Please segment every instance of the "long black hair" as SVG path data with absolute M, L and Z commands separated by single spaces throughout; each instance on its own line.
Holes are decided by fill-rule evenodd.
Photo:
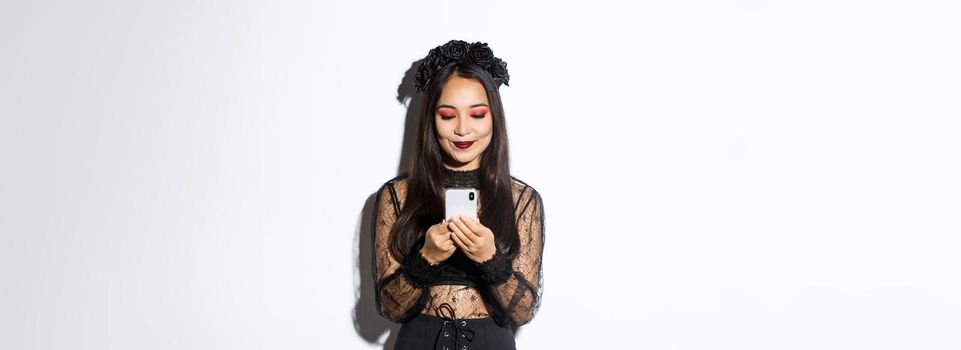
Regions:
M 443 151 L 437 138 L 434 112 L 442 91 L 449 78 L 455 76 L 476 80 L 482 84 L 487 94 L 493 125 L 491 142 L 481 155 L 479 180 L 480 204 L 479 221 L 494 232 L 496 249 L 512 259 L 518 252 L 520 243 L 514 213 L 512 191 L 512 180 L 509 167 L 509 148 L 503 107 L 497 85 L 487 70 L 471 63 L 456 62 L 449 64 L 438 71 L 433 82 L 425 89 L 425 96 L 420 113 L 417 136 L 408 170 L 409 174 L 405 205 L 401 211 L 392 232 L 390 251 L 397 257 L 405 257 L 418 252 L 428 228 L 444 220 Z

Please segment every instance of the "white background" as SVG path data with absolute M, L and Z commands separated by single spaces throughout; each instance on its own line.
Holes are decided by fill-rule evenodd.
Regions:
M 768 1 L 760 0 L 625 2 L 365 2 L 321 3 L 314 1 L 1 1 L 0 10 L 0 349 L 381 349 L 398 327 L 378 317 L 373 308 L 366 220 L 374 190 L 398 173 L 412 114 L 407 112 L 411 68 L 431 48 L 452 39 L 487 42 L 508 64 L 511 86 L 502 88 L 510 135 L 513 174 L 541 191 L 546 213 L 545 293 L 538 317 L 519 331 L 516 342 L 521 349 L 628 348 L 659 349 L 961 349 L 961 221 L 961 64 L 961 12 L 954 1 Z

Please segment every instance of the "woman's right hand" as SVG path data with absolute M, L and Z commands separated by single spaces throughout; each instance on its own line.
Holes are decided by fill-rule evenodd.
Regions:
M 450 236 L 450 232 L 447 226 L 448 222 L 445 219 L 440 223 L 430 226 L 425 235 L 425 242 L 423 247 L 420 252 L 431 265 L 435 265 L 448 259 L 455 251 L 456 247 Z

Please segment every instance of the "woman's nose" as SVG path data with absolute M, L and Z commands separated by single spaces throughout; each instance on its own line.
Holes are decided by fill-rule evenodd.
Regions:
M 466 118 L 458 118 L 458 122 L 456 127 L 455 129 L 455 133 L 459 136 L 466 135 L 468 132 L 468 126 L 466 122 L 465 121 Z

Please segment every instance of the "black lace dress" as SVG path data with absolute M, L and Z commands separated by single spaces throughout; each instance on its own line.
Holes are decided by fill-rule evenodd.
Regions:
M 377 310 L 385 318 L 398 323 L 405 323 L 421 315 L 426 315 L 449 319 L 480 319 L 489 318 L 500 327 L 516 328 L 531 321 L 539 307 L 542 290 L 542 258 L 544 239 L 544 211 L 540 194 L 533 187 L 512 176 L 514 210 L 520 241 L 519 255 L 510 260 L 499 251 L 488 261 L 478 264 L 458 250 L 451 257 L 437 265 L 430 265 L 419 253 L 397 258 L 389 250 L 390 233 L 406 199 L 408 175 L 404 173 L 384 183 L 378 191 L 372 217 L 373 251 L 373 272 L 376 283 Z M 444 168 L 444 187 L 468 187 L 479 188 L 479 170 L 457 171 Z

